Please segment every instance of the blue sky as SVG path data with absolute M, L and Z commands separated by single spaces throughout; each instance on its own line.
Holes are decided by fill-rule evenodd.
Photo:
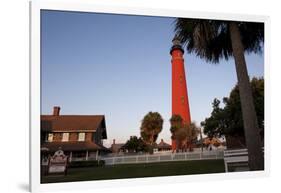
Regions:
M 169 119 L 171 115 L 171 58 L 169 54 L 174 27 L 173 22 L 175 18 L 118 15 L 51 11 L 41 11 L 41 72 L 42 114 L 51 114 L 53 106 L 57 105 L 61 107 L 61 114 L 104 114 L 106 119 L 108 138 L 106 145 L 115 138 L 117 142 L 124 142 L 132 135 L 139 135 L 141 118 L 149 111 L 157 111 L 164 117 L 164 127 L 159 136 L 158 141 L 162 138 L 170 143 Z M 228 61 L 222 61 L 216 65 L 208 63 L 193 55 L 185 53 L 185 66 L 191 115 L 192 120 L 198 124 L 210 115 L 212 102 L 215 97 L 220 99 L 228 94 L 237 81 L 234 63 L 232 59 Z M 247 64 L 250 77 L 256 76 L 261 77 L 264 73 L 264 62 L 263 55 L 246 55 Z

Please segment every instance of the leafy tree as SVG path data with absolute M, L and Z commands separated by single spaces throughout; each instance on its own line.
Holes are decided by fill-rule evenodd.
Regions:
M 229 120 L 226 120 L 227 116 L 225 111 L 221 108 L 220 109 L 220 105 L 221 101 L 216 98 L 215 98 L 212 104 L 213 110 L 210 117 L 205 119 L 205 121 L 201 122 L 201 124 L 204 128 L 204 134 L 208 136 L 209 138 L 216 137 L 220 137 L 226 133 L 224 132 L 227 127 L 227 121 Z
M 197 126 L 195 122 L 190 123 L 188 126 L 187 124 L 188 134 L 188 138 L 191 143 L 194 143 L 192 142 L 197 141 L 197 138 L 200 132 L 200 128 Z
M 138 152 L 143 151 L 143 152 L 147 151 L 147 146 L 142 139 L 137 137 L 138 136 L 133 136 L 128 140 L 127 141 L 123 147 L 123 148 L 127 149 L 132 152 L 132 151 L 134 152 Z
M 178 18 L 175 23 L 175 30 L 177 38 L 186 45 L 186 49 L 190 53 L 194 52 L 198 56 L 209 62 L 218 63 L 222 59 L 228 60 L 230 57 L 234 57 L 240 95 L 242 108 L 243 122 L 249 157 L 249 162 L 250 170 L 262 170 L 264 167 L 264 160 L 261 147 L 261 141 L 259 133 L 258 123 L 253 101 L 246 64 L 244 53 L 260 53 L 262 50 L 262 44 L 264 40 L 264 24 L 261 23 L 230 21 L 212 20 L 192 19 Z
M 222 109 L 220 106 L 220 102 L 218 99 L 214 99 L 213 106 L 213 110 L 210 117 L 205 119 L 206 120 L 200 124 L 204 127 L 204 133 L 210 137 L 219 137 L 223 135 L 228 136 L 234 137 L 242 146 L 245 146 L 244 131 L 243 119 L 242 114 L 241 104 L 238 84 L 232 90 L 229 96 L 223 98 L 224 107 Z M 254 100 L 255 108 L 257 113 L 258 123 L 260 129 L 259 132 L 262 139 L 263 139 L 264 127 L 264 78 L 253 78 L 251 81 L 251 86 Z
M 155 143 L 159 134 L 162 130 L 163 124 L 163 119 L 161 115 L 157 112 L 149 112 L 149 113 L 145 115 L 142 121 L 141 126 L 141 136 L 144 141 L 144 142 L 150 146 L 150 151 L 152 154 L 152 150 L 153 146 Z

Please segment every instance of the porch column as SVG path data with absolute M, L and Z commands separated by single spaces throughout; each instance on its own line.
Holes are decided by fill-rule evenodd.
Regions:
M 96 152 L 96 160 L 98 160 L 98 149 Z
M 86 162 L 88 159 L 88 151 L 86 151 Z
M 72 152 L 71 150 L 69 157 L 69 162 L 73 161 L 72 160 Z

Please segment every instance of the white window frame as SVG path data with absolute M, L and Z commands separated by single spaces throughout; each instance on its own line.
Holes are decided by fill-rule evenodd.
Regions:
M 52 133 L 48 133 L 47 140 L 47 142 L 52 142 L 54 137 L 54 134 Z
M 63 133 L 62 136 L 62 142 L 66 142 L 69 141 L 69 133 Z
M 78 135 L 78 141 L 85 141 L 86 134 L 84 133 L 86 132 L 79 132 Z

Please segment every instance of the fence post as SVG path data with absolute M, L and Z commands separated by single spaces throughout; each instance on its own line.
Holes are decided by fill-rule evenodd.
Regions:
M 87 150 L 86 152 L 86 155 L 85 160 L 88 161 L 89 154 Z
M 225 169 L 226 174 L 228 171 L 228 165 L 226 161 L 224 159 Z

